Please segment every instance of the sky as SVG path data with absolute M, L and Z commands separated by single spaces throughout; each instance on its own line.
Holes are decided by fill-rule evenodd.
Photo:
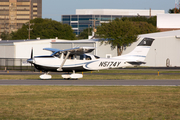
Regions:
M 175 6 L 175 1 L 178 1 L 176 0 L 42 0 L 42 17 L 45 18 L 50 18 L 57 21 L 61 21 L 61 15 L 71 15 L 76 14 L 76 9 L 142 9 L 146 10 L 151 8 L 153 10 L 165 10 L 166 13 L 168 13 L 168 10 L 174 8 Z

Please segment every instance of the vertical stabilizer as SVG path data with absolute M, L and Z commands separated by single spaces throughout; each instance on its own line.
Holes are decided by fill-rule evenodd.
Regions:
M 114 58 L 127 60 L 128 61 L 144 61 L 147 55 L 152 44 L 155 39 L 149 38 L 144 38 L 136 47 L 134 50 L 127 54 L 121 56 L 115 57 Z

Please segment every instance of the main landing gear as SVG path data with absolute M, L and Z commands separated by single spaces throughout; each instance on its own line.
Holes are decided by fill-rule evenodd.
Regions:
M 73 73 L 71 75 L 70 73 L 62 74 L 62 77 L 67 80 L 70 79 L 78 79 L 83 77 L 83 75 L 81 74 L 76 74 L 74 70 L 73 69 Z M 42 75 L 40 75 L 40 78 L 44 80 L 46 79 L 50 79 L 53 77 L 47 73 L 49 73 L 50 72 L 46 72 Z
M 42 75 L 40 75 L 40 78 L 43 79 L 51 79 L 53 77 L 47 73 L 49 73 L 50 72 L 46 72 Z
M 62 74 L 62 77 L 67 80 L 68 79 L 78 79 L 83 77 L 83 75 L 81 74 L 76 74 L 74 70 L 73 69 L 73 73 L 72 74 L 66 73 L 67 74 Z

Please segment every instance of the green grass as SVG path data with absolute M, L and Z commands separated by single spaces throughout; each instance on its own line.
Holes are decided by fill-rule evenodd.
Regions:
M 180 74 L 161 74 L 164 73 L 180 73 L 180 71 L 176 70 L 161 70 L 159 71 L 160 75 L 158 77 L 158 71 L 156 70 L 129 70 L 125 69 L 121 70 L 117 70 L 111 69 L 113 70 L 106 70 L 96 71 L 88 72 L 84 72 L 83 78 L 81 79 L 85 80 L 90 79 L 90 80 L 97 79 L 103 80 L 115 79 L 126 79 L 124 80 L 131 79 L 147 79 L 145 80 L 151 79 L 155 79 L 153 80 L 159 79 L 163 80 L 170 79 L 180 79 Z M 40 75 L 11 75 L 5 74 L 7 75 L 0 75 L 0 79 L 6 79 L 4 80 L 13 79 L 17 80 L 32 79 L 40 79 L 39 76 Z M 56 75 L 52 75 L 52 79 L 64 79 L 60 76 L 62 75 L 54 74 Z M 100 75 L 97 73 L 116 73 L 114 74 L 106 74 Z M 143 73 L 153 73 L 155 74 L 148 75 L 140 74 Z M 129 73 L 139 73 L 137 74 L 127 74 Z M 89 74 L 84 74 L 87 73 Z M 117 74 L 120 73 L 122 74 Z M 126 74 L 123 74 L 124 73 Z
M 96 86 L 88 87 L 81 87 L 71 86 L 67 87 L 59 86 L 0 86 L 0 119 L 50 119 L 78 120 L 97 120 L 101 119 L 106 120 L 113 120 L 118 119 L 123 120 L 127 119 L 134 120 L 163 120 L 167 119 L 176 120 L 180 119 L 180 87 L 125 87 L 121 86 L 105 87 L 104 86 L 100 87 Z

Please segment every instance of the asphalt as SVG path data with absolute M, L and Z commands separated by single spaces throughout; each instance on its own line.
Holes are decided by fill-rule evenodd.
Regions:
M 60 79 L 42 80 L 38 79 L 36 80 L 0 80 L 0 85 L 50 85 L 67 86 L 180 86 L 180 79 L 178 80 L 110 80 L 82 80 L 84 79 L 76 80 L 68 80 Z M 40 75 L 44 73 L 36 72 L 27 72 L 9 71 L 2 71 L 1 69 L 0 74 L 1 75 Z M 90 74 L 103 75 L 107 74 L 111 75 L 120 74 L 129 74 L 129 75 L 133 74 L 137 74 L 154 75 L 158 73 L 83 73 L 86 74 Z M 51 75 L 60 74 L 58 75 L 63 74 L 60 72 L 52 72 L 50 73 Z M 180 74 L 180 73 L 160 73 L 163 74 L 173 74 L 175 75 Z
M 61 80 L 0 80 L 0 84 L 1 86 L 4 85 L 48 85 L 65 86 L 180 86 L 180 80 L 63 80 L 59 79 Z
M 41 75 L 45 73 L 42 72 L 25 72 L 11 71 L 0 71 L 0 75 Z M 157 75 L 157 73 L 87 73 L 85 72 L 82 74 L 87 75 L 94 75 L 92 74 L 97 75 Z M 180 71 L 179 73 L 161 73 L 160 71 L 160 74 L 165 75 L 180 75 Z M 64 73 L 65 72 L 50 72 L 51 75 L 60 75 Z

